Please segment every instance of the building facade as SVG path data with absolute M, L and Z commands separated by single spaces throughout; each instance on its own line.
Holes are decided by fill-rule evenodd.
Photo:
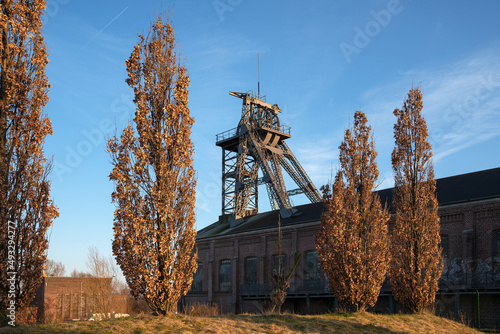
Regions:
M 441 242 L 445 259 L 445 267 L 439 284 L 440 288 L 436 299 L 435 308 L 438 314 L 453 317 L 465 316 L 473 325 L 480 322 L 481 326 L 500 327 L 500 168 L 437 179 L 437 193 L 441 223 Z M 276 273 L 278 260 L 278 211 L 271 211 L 243 218 L 234 223 L 226 216 L 221 216 L 217 222 L 199 231 L 196 244 L 198 249 L 198 270 L 195 275 L 192 289 L 184 299 L 184 303 L 216 303 L 223 313 L 261 312 L 269 308 L 272 277 Z M 338 302 L 330 290 L 316 253 L 315 236 L 319 230 L 323 203 L 315 203 L 296 207 L 299 214 L 281 220 L 282 244 L 282 260 L 288 270 L 301 253 L 301 258 L 290 280 L 290 286 L 284 308 L 295 313 L 316 313 L 335 310 Z M 374 312 L 396 312 L 402 308 L 393 300 L 390 286 L 386 280 L 382 287 Z M 385 189 L 378 192 L 382 202 L 391 205 L 392 189 Z
M 37 317 L 39 321 L 48 322 L 66 321 L 76 319 L 88 319 L 92 314 L 102 312 L 103 305 L 107 305 L 110 314 L 119 313 L 127 313 L 127 304 L 124 296 L 111 294 L 111 286 L 112 278 L 74 277 L 48 277 L 44 276 L 41 285 L 38 289 L 32 305 L 37 307 Z

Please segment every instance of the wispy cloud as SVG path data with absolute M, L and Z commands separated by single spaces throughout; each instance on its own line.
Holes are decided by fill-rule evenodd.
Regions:
M 255 57 L 255 63 L 257 60 L 257 51 L 265 51 L 260 49 L 250 39 L 242 35 L 223 30 L 217 32 L 201 36 L 195 41 L 183 43 L 190 49 L 190 56 L 189 60 L 190 64 L 196 63 L 198 68 L 202 70 L 212 70 L 229 67 L 233 66 L 238 63 L 246 62 L 249 57 Z
M 318 188 L 323 185 L 329 182 L 332 177 L 332 169 L 334 176 L 338 168 L 338 147 L 343 135 L 342 130 L 339 129 L 330 134 L 326 137 L 314 136 L 307 137 L 302 135 L 299 142 L 295 142 L 290 148 L 302 166 L 314 183 Z
M 92 36 L 92 37 L 88 42 L 87 44 L 91 42 L 95 39 L 103 32 L 115 21 L 130 7 L 127 6 L 108 22 L 105 26 Z
M 393 132 L 394 117 L 392 110 L 401 107 L 413 82 L 414 86 L 421 86 L 423 91 L 424 113 L 428 126 L 429 134 L 434 154 L 434 162 L 456 154 L 468 148 L 477 146 L 500 135 L 500 64 L 497 59 L 498 50 L 484 50 L 469 57 L 439 68 L 416 69 L 402 73 L 392 82 L 374 87 L 364 92 L 359 103 L 361 110 L 366 112 L 369 123 L 373 129 L 378 156 L 377 161 L 380 170 L 379 189 L 393 187 L 393 181 L 390 157 L 394 145 Z M 348 125 L 344 123 L 323 136 L 318 135 L 308 138 L 304 138 L 292 148 L 314 182 L 320 185 L 326 183 L 331 176 L 330 165 L 336 170 L 338 163 L 338 146 L 343 137 L 343 132 Z
M 434 156 L 434 163 L 449 155 L 455 154 L 466 148 L 477 145 L 500 134 L 500 67 L 498 60 L 498 50 L 484 50 L 467 58 L 456 62 L 442 68 L 421 69 L 409 71 L 401 74 L 400 78 L 389 84 L 380 86 L 367 91 L 363 97 L 366 110 L 370 110 L 372 115 L 371 120 L 381 144 L 386 145 L 392 141 L 392 125 L 395 121 L 391 111 L 395 108 L 401 107 L 412 81 L 416 85 L 420 85 L 423 91 L 424 112 L 428 125 L 430 140 L 433 146 Z

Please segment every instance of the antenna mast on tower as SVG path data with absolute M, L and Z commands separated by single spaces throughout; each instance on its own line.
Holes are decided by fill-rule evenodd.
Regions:
M 258 54 L 258 98 L 260 98 L 260 68 L 259 53 Z

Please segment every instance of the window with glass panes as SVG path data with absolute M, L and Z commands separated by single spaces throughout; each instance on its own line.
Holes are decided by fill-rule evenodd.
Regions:
M 304 277 L 305 281 L 317 281 L 321 280 L 321 265 L 318 256 L 317 251 L 310 251 L 306 253 L 305 254 L 305 260 Z
M 229 292 L 231 289 L 231 260 L 223 260 L 220 262 L 219 275 L 219 290 L 223 292 Z
M 493 234 L 493 256 L 496 257 L 497 257 L 496 262 L 499 262 L 500 260 L 500 231 L 495 231 Z
M 446 267 L 448 264 L 448 243 L 449 239 L 447 235 L 441 235 L 440 245 L 442 249 L 442 254 L 444 261 L 444 266 Z
M 203 267 L 201 263 L 198 263 L 198 266 L 196 271 L 193 277 L 193 282 L 191 288 L 193 292 L 201 292 L 202 290 L 202 279 Z
M 279 255 L 274 255 L 273 258 L 273 276 L 277 276 L 279 272 Z M 283 275 L 286 271 L 286 261 L 287 257 L 286 254 L 282 254 L 281 257 L 281 265 L 282 273 Z
M 255 257 L 249 257 L 245 259 L 245 278 L 244 280 L 245 284 L 256 284 L 257 282 L 257 258 Z
M 440 245 L 442 249 L 442 253 L 444 258 L 448 258 L 448 241 L 449 239 L 447 235 L 442 235 L 441 238 Z

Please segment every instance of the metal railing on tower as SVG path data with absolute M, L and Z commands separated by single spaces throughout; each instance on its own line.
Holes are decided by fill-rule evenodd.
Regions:
M 311 202 L 319 202 L 323 199 L 309 177 L 284 141 L 291 137 L 290 127 L 281 125 L 278 116 L 281 111 L 277 104 L 271 105 L 265 101 L 265 96 L 257 95 L 250 93 L 230 92 L 231 95 L 242 99 L 242 113 L 240 121 L 237 127 L 216 135 L 216 145 L 222 147 L 222 215 L 232 215 L 231 223 L 233 225 L 241 218 L 258 213 L 258 185 L 263 184 L 267 185 L 269 199 L 273 209 L 279 209 L 282 217 L 286 218 L 293 215 L 297 212 L 289 196 L 304 193 Z M 283 178 L 283 169 L 296 184 L 299 188 L 288 191 Z M 258 177 L 260 169 L 262 177 Z

